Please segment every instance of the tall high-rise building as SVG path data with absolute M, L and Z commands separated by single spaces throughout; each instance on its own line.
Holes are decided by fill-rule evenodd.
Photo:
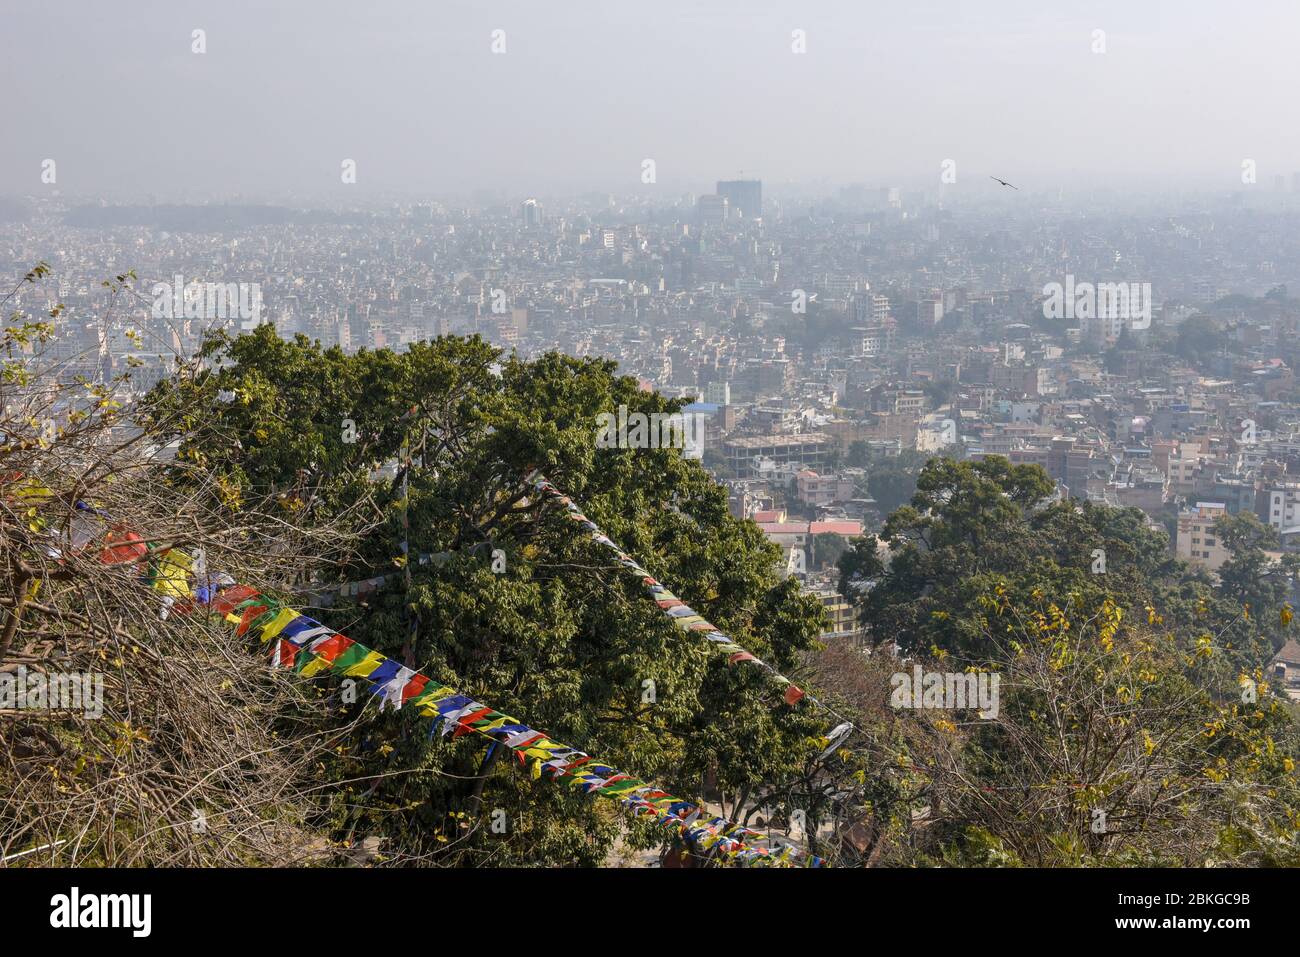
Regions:
M 745 219 L 753 219 L 762 217 L 762 185 L 760 180 L 736 180 L 732 181 L 718 181 L 717 186 L 717 193 L 727 199 L 733 215 L 737 213 Z
M 525 229 L 535 228 L 541 225 L 541 207 L 535 198 L 529 198 L 522 204 L 521 213 L 523 225 Z

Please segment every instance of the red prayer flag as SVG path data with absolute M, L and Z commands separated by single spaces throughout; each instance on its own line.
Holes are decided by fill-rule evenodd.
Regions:
M 223 590 L 212 600 L 211 606 L 216 613 L 223 616 L 232 612 L 237 605 L 259 594 L 257 590 L 247 585 L 237 584 Z
M 330 664 L 350 646 L 355 642 L 341 634 L 334 634 L 325 641 L 311 649 L 312 653 L 320 657 Z
M 417 696 L 423 692 L 429 680 L 428 677 L 422 674 L 416 674 L 404 687 L 402 691 L 401 699 L 403 703 Z
M 269 606 L 265 605 L 254 605 L 244 610 L 241 620 L 236 629 L 236 635 L 241 636 L 245 635 L 249 628 L 255 620 L 263 615 L 269 610 Z
M 139 562 L 148 555 L 148 548 L 139 534 L 119 526 L 108 533 L 103 540 L 106 546 L 100 553 L 100 561 L 107 565 L 129 564 Z
M 286 668 L 293 667 L 299 648 L 291 642 L 283 639 L 279 639 L 279 665 Z

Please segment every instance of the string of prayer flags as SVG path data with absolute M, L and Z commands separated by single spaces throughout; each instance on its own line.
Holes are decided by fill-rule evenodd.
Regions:
M 306 677 L 324 674 L 367 678 L 381 709 L 411 706 L 434 721 L 432 727 L 455 738 L 472 733 L 490 738 L 492 748 L 504 744 L 536 779 L 548 772 L 553 780 L 568 779 L 579 791 L 618 802 L 635 817 L 647 817 L 702 851 L 734 862 L 771 866 L 824 866 L 822 859 L 789 845 L 776 850 L 763 844 L 766 835 L 718 816 L 708 817 L 700 805 L 677 798 L 651 784 L 596 761 L 591 755 L 553 740 L 521 722 L 405 666 L 224 575 L 209 576 L 188 553 L 169 545 L 153 550 L 137 533 L 114 525 L 103 537 L 101 559 L 108 565 L 149 562 L 148 583 L 163 596 L 163 618 L 173 611 L 184 614 L 203 607 L 233 625 L 237 635 L 257 634 L 270 648 L 270 662 Z M 34 501 L 48 500 L 49 490 L 30 482 L 24 490 Z
M 763 669 L 775 683 L 784 688 L 783 699 L 791 707 L 806 697 L 820 707 L 821 702 L 768 664 L 740 645 L 731 637 L 701 616 L 669 590 L 607 536 L 595 522 L 586 517 L 573 500 L 558 489 L 538 471 L 533 471 L 527 480 L 540 494 L 557 503 L 564 509 L 569 519 L 589 533 L 591 539 L 613 553 L 618 564 L 639 575 L 646 592 L 678 627 L 709 642 L 714 653 L 726 655 L 729 665 L 749 663 Z
M 309 603 L 315 607 L 324 608 L 331 607 L 337 597 L 352 597 L 361 598 L 404 579 L 402 574 L 391 573 L 362 580 L 345 583 L 314 592 L 308 596 Z M 452 556 L 453 552 L 440 552 L 438 553 L 421 553 L 418 557 L 418 564 L 422 566 L 430 564 L 444 565 Z
M 489 738 L 493 747 L 505 745 L 521 764 L 527 764 L 532 778 L 568 779 L 580 792 L 616 801 L 636 817 L 645 817 L 683 838 L 699 850 L 734 862 L 770 866 L 825 866 L 821 859 L 789 845 L 776 850 L 766 845 L 766 835 L 718 816 L 707 816 L 699 804 L 677 798 L 651 784 L 597 761 L 591 755 L 556 741 L 525 724 L 358 643 L 324 625 L 245 586 L 236 585 L 218 592 L 208 603 L 242 634 L 255 634 L 271 646 L 271 663 L 309 677 L 324 674 L 367 679 L 381 709 L 409 706 L 434 722 L 430 730 L 455 739 L 472 733 Z

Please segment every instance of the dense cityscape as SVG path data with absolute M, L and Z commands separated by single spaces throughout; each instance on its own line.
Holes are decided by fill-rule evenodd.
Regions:
M 1212 531 L 1217 515 L 1250 511 L 1277 531 L 1282 549 L 1300 549 L 1300 396 L 1295 383 L 1300 306 L 1286 291 L 1300 288 L 1300 174 L 1267 187 L 1138 203 L 1122 197 L 1067 201 L 1028 189 L 1009 200 L 960 203 L 940 187 L 928 194 L 889 187 L 847 186 L 818 201 L 785 204 L 767 197 L 759 180 L 718 181 L 716 192 L 659 203 L 600 195 L 465 208 L 428 200 L 369 210 L 296 210 L 258 205 L 130 206 L 32 201 L 14 205 L 0 264 L 12 276 L 42 257 L 55 260 L 57 284 L 21 295 L 20 307 L 66 306 L 50 355 L 66 376 L 102 377 L 138 365 L 131 382 L 146 390 L 216 327 L 248 329 L 261 322 L 346 350 L 396 348 L 444 335 L 476 335 L 523 359 L 550 352 L 611 358 L 644 389 L 687 400 L 685 412 L 702 420 L 704 464 L 730 488 L 733 515 L 754 519 L 833 614 L 832 636 L 854 635 L 853 613 L 831 581 L 842 541 L 821 557 L 807 553 L 817 535 L 856 538 L 907 497 L 878 501 L 871 465 L 938 453 L 976 460 L 990 454 L 1045 468 L 1062 496 L 1142 509 L 1153 526 L 1166 528 L 1177 554 L 1213 572 L 1229 555 Z M 134 293 L 110 304 L 105 275 L 134 269 Z M 230 288 L 227 311 L 203 293 L 207 284 Z M 1106 288 L 1133 286 L 1133 301 L 1108 302 Z M 1072 308 L 1051 307 L 1054 282 Z M 1300 668 L 1300 648 L 1288 648 L 1288 663 Z

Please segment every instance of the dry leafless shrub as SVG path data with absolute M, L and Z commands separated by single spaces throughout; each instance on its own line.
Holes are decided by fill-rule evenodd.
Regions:
M 234 581 L 284 592 L 304 583 L 327 555 L 342 556 L 348 547 L 347 516 L 336 527 L 301 527 L 280 502 L 223 507 L 221 489 L 200 472 L 169 461 L 154 436 L 133 426 L 123 383 L 70 382 L 40 362 L 36 323 L 13 324 L 5 332 L 0 421 L 0 693 L 0 755 L 0 866 L 293 864 L 323 858 L 328 844 L 310 828 L 324 799 L 311 778 L 333 735 L 320 729 L 318 695 L 289 673 L 276 673 L 220 615 L 190 600 L 175 585 L 185 577 L 198 586 Z

